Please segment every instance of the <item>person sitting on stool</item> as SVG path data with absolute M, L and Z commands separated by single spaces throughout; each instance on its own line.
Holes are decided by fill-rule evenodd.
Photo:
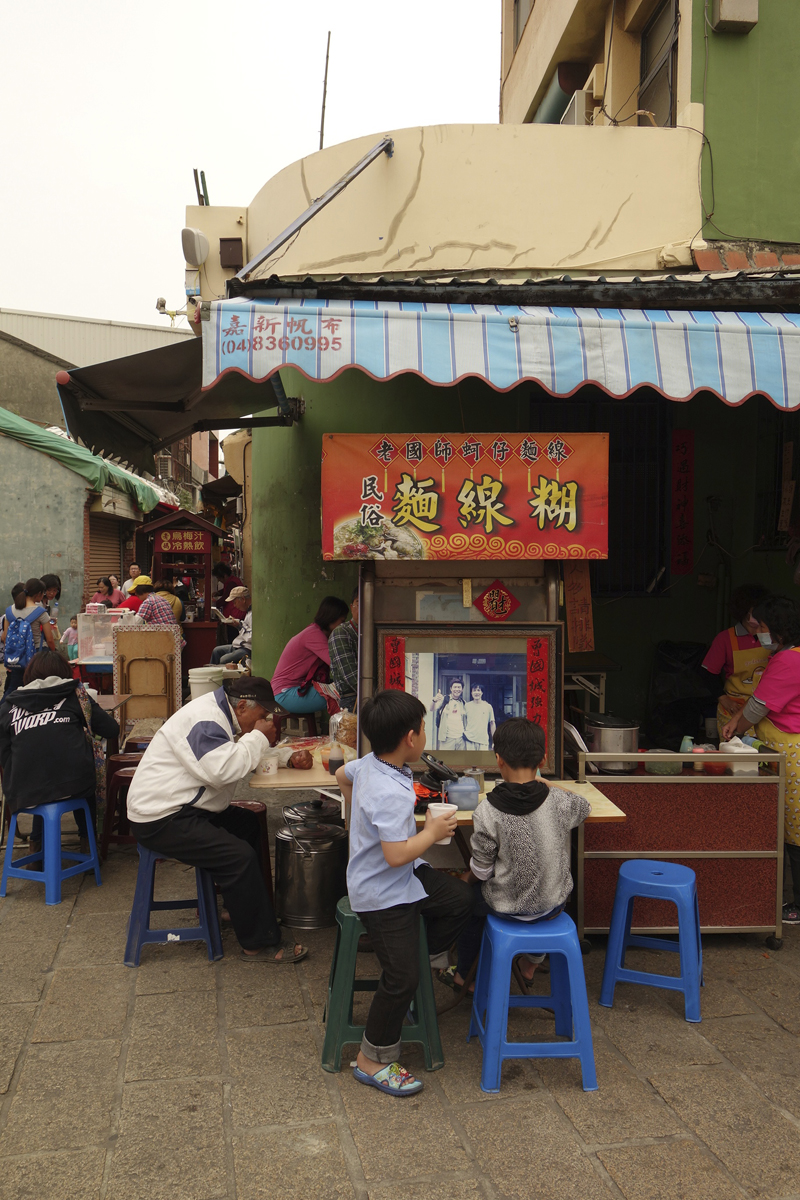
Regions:
M 251 597 L 250 591 L 243 586 L 232 589 L 229 598 L 237 611 L 238 616 L 227 619 L 237 622 L 240 630 L 230 646 L 224 645 L 217 646 L 211 651 L 211 665 L 235 663 L 251 656 L 252 638 L 252 620 Z
M 258 826 L 254 813 L 229 806 L 237 783 L 253 772 L 270 746 L 277 742 L 277 732 L 270 714 L 285 712 L 276 702 L 268 679 L 245 675 L 226 688 L 222 687 L 183 706 L 158 730 L 138 766 L 128 793 L 127 810 L 133 837 L 147 849 L 210 872 L 220 891 L 245 959 L 275 964 L 293 963 L 307 957 L 306 947 L 282 939 L 260 869 L 257 852 Z

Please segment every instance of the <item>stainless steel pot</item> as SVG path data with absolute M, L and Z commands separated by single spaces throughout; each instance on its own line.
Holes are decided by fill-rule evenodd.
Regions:
M 347 894 L 346 873 L 348 858 L 348 834 L 342 827 L 315 822 L 286 825 L 277 832 L 275 844 L 275 912 L 288 927 L 299 929 L 314 929 L 334 926 L 337 901 Z
M 284 819 L 287 824 L 308 823 L 321 823 L 338 826 L 344 828 L 345 824 L 342 814 L 340 802 L 327 798 L 321 798 L 312 801 L 299 803 L 290 807 L 284 807 L 283 812 Z
M 639 725 L 633 722 L 616 717 L 611 714 L 593 714 L 587 717 L 585 726 L 587 746 L 590 752 L 604 753 L 627 752 L 638 753 Z M 638 759 L 600 762 L 596 765 L 601 772 L 614 774 L 623 773 L 630 773 L 636 770 Z

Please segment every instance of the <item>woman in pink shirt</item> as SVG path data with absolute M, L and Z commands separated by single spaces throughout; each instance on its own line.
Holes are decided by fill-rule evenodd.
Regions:
M 338 597 L 327 596 L 322 601 L 312 623 L 290 639 L 280 657 L 271 681 L 276 700 L 291 713 L 309 713 L 326 710 L 326 700 L 313 688 L 313 680 L 319 671 L 324 677 L 319 680 L 326 683 L 329 678 L 330 656 L 328 646 L 328 639 L 332 631 L 349 617 L 349 605 Z
M 755 728 L 756 737 L 774 751 L 785 754 L 787 773 L 785 790 L 784 831 L 785 845 L 791 868 L 794 894 L 793 901 L 783 905 L 783 923 L 800 925 L 800 613 L 794 601 L 786 596 L 772 596 L 753 607 L 753 617 L 758 623 L 758 636 L 774 645 L 774 651 L 752 695 L 738 716 L 729 721 L 722 733 L 726 740 L 742 732 L 752 724 Z

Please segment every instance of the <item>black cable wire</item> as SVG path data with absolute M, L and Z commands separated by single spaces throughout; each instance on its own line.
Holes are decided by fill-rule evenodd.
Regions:
M 675 19 L 661 44 L 658 49 L 656 59 L 658 60 L 667 44 L 673 41 L 679 27 L 681 18 L 680 10 L 677 10 Z M 625 107 L 636 92 L 642 90 L 642 85 L 643 81 L 639 79 L 634 87 L 618 109 L 614 117 L 611 119 L 613 124 L 623 124 L 633 116 L 639 115 L 637 113 L 631 114 L 631 117 L 624 118 L 621 122 L 617 120 L 618 115 Z M 657 68 L 653 68 L 649 74 L 654 74 Z M 664 64 L 659 63 L 659 68 Z

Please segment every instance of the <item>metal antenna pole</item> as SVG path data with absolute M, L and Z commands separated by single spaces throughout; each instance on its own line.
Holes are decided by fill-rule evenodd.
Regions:
M 319 149 L 323 150 L 325 115 L 327 90 L 329 55 L 330 49 L 331 31 L 328 31 L 324 77 L 320 132 Z

